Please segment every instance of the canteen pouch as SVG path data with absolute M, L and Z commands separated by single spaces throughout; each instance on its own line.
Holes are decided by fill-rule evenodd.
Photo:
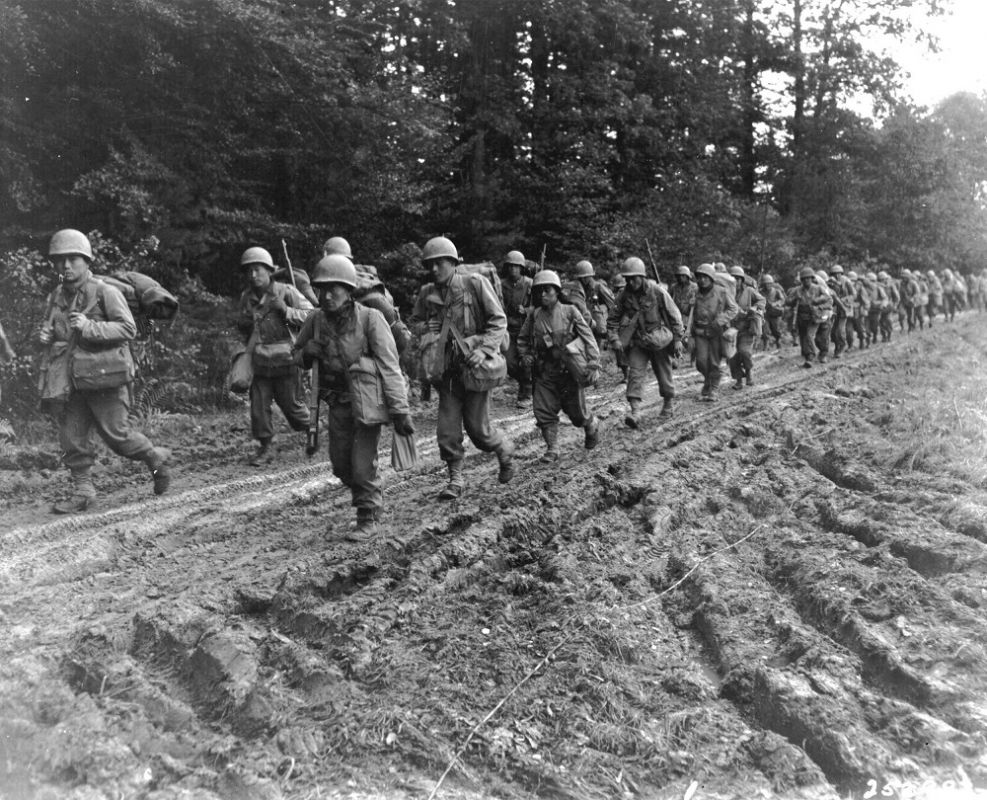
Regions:
M 255 373 L 263 377 L 281 377 L 288 374 L 294 362 L 291 340 L 268 343 L 258 343 L 253 347 L 252 365 Z

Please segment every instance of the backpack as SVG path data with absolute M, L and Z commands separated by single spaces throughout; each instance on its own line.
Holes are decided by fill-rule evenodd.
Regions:
M 499 301 L 503 306 L 503 295 L 501 279 L 496 267 L 490 261 L 476 264 L 459 264 L 457 267 L 457 273 L 465 276 L 469 276 L 475 274 L 479 274 L 486 278 L 490 282 Z
M 149 337 L 152 330 L 151 320 L 171 321 L 176 315 L 179 307 L 178 299 L 154 279 L 142 273 L 134 271 L 120 271 L 110 275 L 97 275 L 97 279 L 119 290 L 123 295 L 128 304 L 138 329 L 138 338 L 145 339 Z

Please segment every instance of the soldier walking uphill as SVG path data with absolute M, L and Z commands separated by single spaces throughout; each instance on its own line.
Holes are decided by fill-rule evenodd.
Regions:
M 506 334 L 506 316 L 493 288 L 486 278 L 479 274 L 463 275 L 456 270 L 460 260 L 454 244 L 444 236 L 428 240 L 423 250 L 423 262 L 432 272 L 435 280 L 421 288 L 410 320 L 411 324 L 438 335 L 435 343 L 436 357 L 430 361 L 429 377 L 439 390 L 437 437 L 440 456 L 447 464 L 449 480 L 438 499 L 451 500 L 458 498 L 464 490 L 463 465 L 463 427 L 475 446 L 482 451 L 496 453 L 499 464 L 498 482 L 507 483 L 514 477 L 513 442 L 492 428 L 489 417 L 489 390 L 469 390 L 464 384 L 464 370 L 481 365 L 487 357 L 499 351 Z M 466 356 L 458 343 L 461 339 L 471 348 Z
M 291 285 L 273 281 L 274 264 L 269 252 L 262 247 L 252 247 L 243 252 L 240 263 L 248 285 L 240 297 L 238 327 L 252 358 L 253 376 L 249 392 L 252 435 L 260 444 L 248 463 L 257 467 L 269 459 L 270 444 L 274 435 L 271 406 L 273 400 L 282 411 L 292 430 L 306 431 L 309 421 L 309 411 L 301 396 L 301 371 L 292 355 L 293 329 L 300 327 L 314 307 Z
M 626 281 L 626 286 L 616 299 L 615 306 L 608 319 L 608 333 L 611 346 L 617 352 L 625 352 L 628 362 L 628 370 L 626 394 L 630 408 L 623 421 L 630 428 L 638 428 L 646 370 L 649 365 L 658 381 L 660 396 L 664 399 L 659 417 L 663 419 L 672 416 L 675 393 L 671 359 L 680 357 L 683 351 L 684 330 L 680 313 L 670 295 L 655 282 L 647 279 L 644 262 L 638 256 L 625 259 L 621 272 Z
M 794 308 L 800 343 L 801 353 L 804 360 L 803 367 L 811 368 L 818 355 L 819 364 L 825 361 L 826 351 L 819 348 L 820 329 L 827 332 L 823 343 L 828 345 L 828 331 L 833 309 L 833 298 L 828 289 L 824 287 L 813 270 L 807 266 L 800 271 L 800 284 L 797 291 L 789 302 Z
M 694 307 L 697 289 L 691 270 L 684 264 L 676 268 L 674 281 L 669 292 L 683 320 L 686 340 L 689 336 L 689 329 Z M 694 361 L 694 346 L 690 340 L 683 344 L 689 348 L 691 361 Z
M 130 428 L 129 415 L 134 368 L 128 342 L 136 336 L 136 325 L 125 298 L 117 289 L 95 278 L 89 269 L 94 257 L 88 237 L 76 230 L 67 229 L 56 232 L 50 241 L 49 258 L 62 284 L 51 293 L 38 338 L 48 348 L 42 368 L 41 387 L 42 408 L 56 417 L 64 463 L 72 473 L 72 496 L 53 505 L 54 513 L 70 513 L 87 509 L 95 503 L 96 494 L 90 471 L 96 459 L 92 434 L 94 428 L 113 453 L 146 464 L 151 472 L 155 494 L 163 494 L 171 485 L 166 451 L 155 448 L 144 435 Z
M 700 397 L 708 401 L 715 401 L 721 377 L 720 366 L 723 356 L 722 334 L 737 314 L 739 310 L 734 296 L 724 287 L 715 283 L 716 271 L 712 264 L 704 263 L 696 267 L 695 274 L 698 287 L 690 336 L 695 343 L 696 368 L 705 377 Z
M 319 296 L 319 309 L 306 319 L 295 343 L 296 352 L 300 350 L 306 368 L 319 361 L 319 392 L 329 405 L 329 455 L 333 472 L 351 492 L 352 504 L 357 510 L 356 529 L 348 535 L 349 539 L 359 541 L 372 537 L 383 505 L 383 489 L 377 466 L 378 447 L 382 425 L 391 421 L 397 434 L 410 435 L 415 431 L 410 417 L 405 383 L 400 367 L 396 343 L 389 324 L 381 312 L 354 302 L 353 293 L 357 286 L 356 268 L 345 256 L 335 254 L 323 257 L 313 270 L 312 283 Z
M 738 265 L 730 267 L 729 274 L 736 278 L 737 284 L 735 298 L 738 308 L 738 312 L 732 323 L 737 330 L 736 353 L 729 360 L 731 375 L 735 381 L 734 389 L 739 390 L 743 388 L 745 380 L 747 386 L 752 386 L 753 348 L 755 340 L 760 336 L 766 304 L 766 300 L 747 280 L 744 269 Z
M 834 304 L 834 317 L 830 336 L 834 346 L 833 358 L 841 358 L 843 353 L 847 348 L 847 325 L 854 315 L 854 300 L 857 293 L 857 289 L 853 282 L 847 277 L 842 266 L 838 264 L 830 266 L 828 285 L 833 296 Z
M 509 375 L 518 382 L 517 408 L 526 408 L 530 406 L 532 394 L 532 377 L 530 369 L 523 364 L 518 353 L 517 337 L 531 305 L 531 295 L 532 279 L 522 274 L 526 264 L 523 254 L 515 250 L 507 253 L 502 264 L 503 277 L 501 286 L 510 342 L 506 357 Z
M 600 366 L 600 353 L 594 334 L 576 305 L 560 303 L 561 283 L 558 275 L 549 269 L 535 274 L 532 294 L 535 305 L 521 329 L 518 342 L 519 353 L 531 370 L 534 378 L 534 417 L 546 444 L 546 451 L 541 459 L 544 463 L 558 461 L 559 410 L 564 411 L 574 426 L 583 428 L 585 432 L 585 449 L 593 449 L 598 441 L 598 419 L 588 411 L 583 387 L 566 368 L 563 356 L 564 347 L 578 337 L 588 357 L 586 386 L 593 383 Z
M 762 337 L 762 345 L 766 350 L 768 343 L 768 337 L 772 337 L 776 349 L 780 350 L 782 333 L 781 323 L 785 312 L 785 305 L 786 297 L 784 289 L 774 279 L 772 275 L 766 273 L 761 276 L 760 283 L 761 291 L 765 298 L 765 319 L 767 323 L 763 330 Z

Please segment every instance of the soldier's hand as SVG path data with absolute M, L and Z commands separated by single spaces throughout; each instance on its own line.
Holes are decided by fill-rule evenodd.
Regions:
M 283 299 L 274 296 L 269 303 L 269 307 L 271 311 L 278 314 L 284 318 L 287 318 L 287 306 Z
M 88 318 L 80 312 L 71 312 L 68 317 L 69 326 L 72 330 L 81 332 L 85 325 Z
M 468 366 L 473 367 L 479 366 L 485 360 L 485 354 L 480 350 L 474 350 L 466 357 L 466 362 Z
M 673 353 L 675 358 L 680 358 L 682 355 L 684 349 L 682 340 L 676 340 L 673 344 Z
M 45 345 L 50 344 L 53 338 L 53 332 L 51 326 L 47 324 L 42 324 L 39 329 L 38 337 L 40 342 Z
M 415 429 L 409 414 L 395 414 L 391 416 L 395 433 L 404 436 L 409 436 L 415 433 Z
M 441 330 L 441 322 L 436 318 L 430 318 L 427 322 L 429 332 L 438 334 Z
M 521 362 L 523 366 L 527 369 L 531 369 L 534 365 L 534 357 L 531 355 L 526 355 L 521 358 Z
M 619 337 L 613 337 L 609 339 L 609 341 L 611 347 L 615 353 L 620 353 L 624 349 Z

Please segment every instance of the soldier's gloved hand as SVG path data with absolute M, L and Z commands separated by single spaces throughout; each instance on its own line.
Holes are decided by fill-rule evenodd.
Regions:
M 598 380 L 599 374 L 599 366 L 593 366 L 588 368 L 586 382 L 588 386 L 595 386 Z
M 441 323 L 439 319 L 435 318 L 432 318 L 427 321 L 428 332 L 439 334 L 441 330 Z
M 409 436 L 415 433 L 415 429 L 409 414 L 395 414 L 391 416 L 395 433 L 404 436 Z
M 474 350 L 466 357 L 466 362 L 468 366 L 473 367 L 479 366 L 485 360 L 485 354 L 480 350 Z
M 675 358 L 681 358 L 684 348 L 682 340 L 675 340 L 673 344 L 673 353 Z
M 81 332 L 85 326 L 88 318 L 80 312 L 73 312 L 69 314 L 68 319 L 69 326 L 72 330 Z
M 287 306 L 283 299 L 274 296 L 269 303 L 269 307 L 271 311 L 285 318 L 287 317 Z

